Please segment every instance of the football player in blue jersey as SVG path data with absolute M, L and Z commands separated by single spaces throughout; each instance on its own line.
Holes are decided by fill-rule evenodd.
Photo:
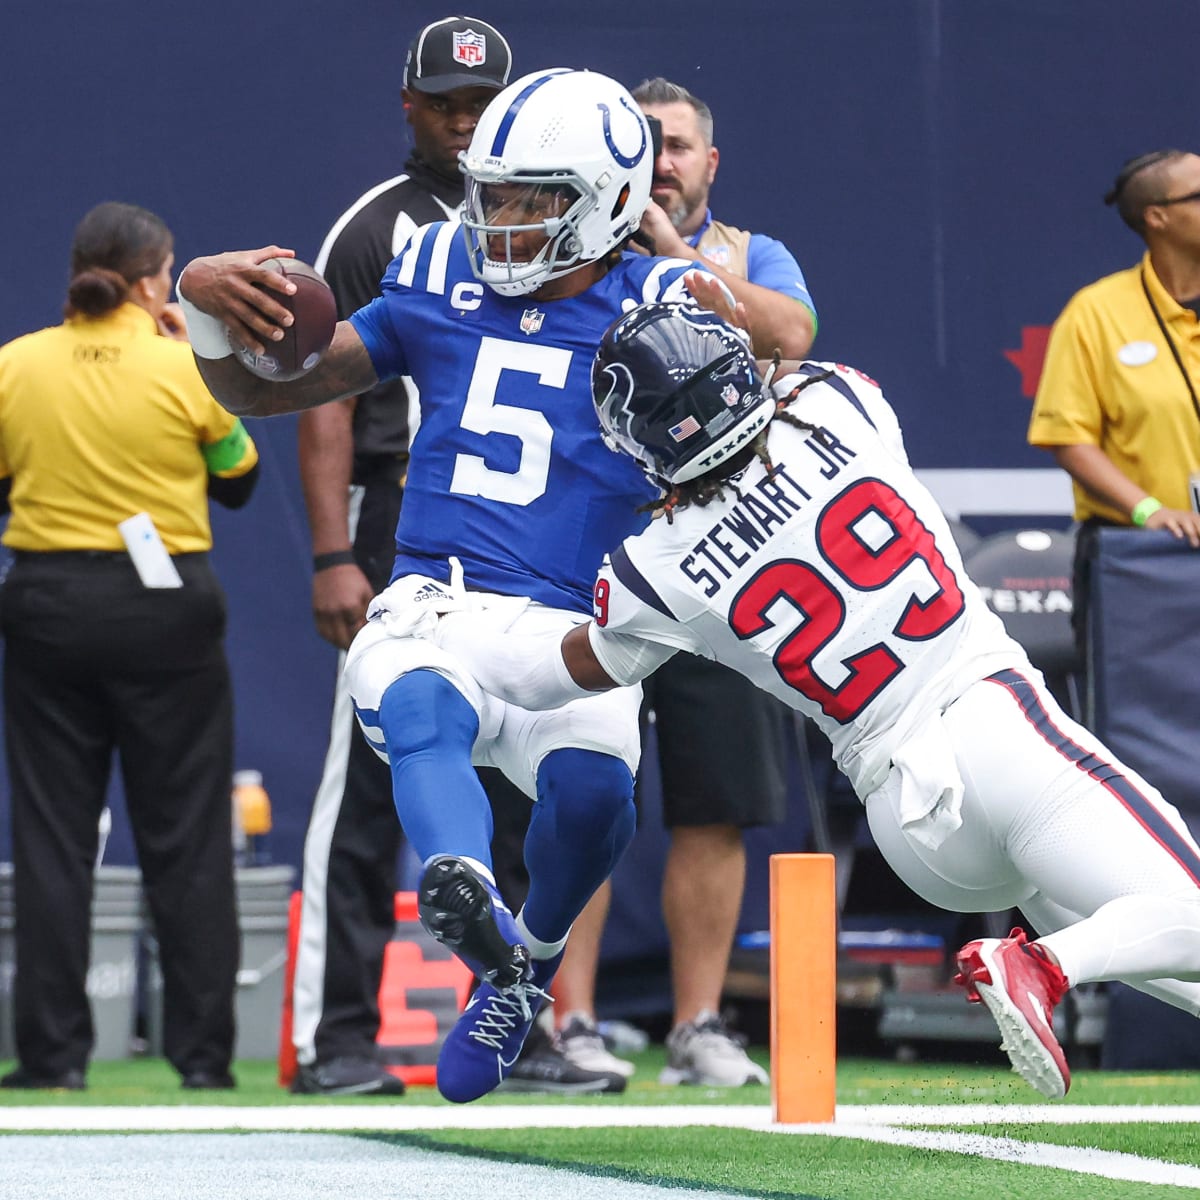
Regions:
M 289 286 L 262 262 L 286 252 L 275 246 L 193 260 L 182 274 L 179 288 L 200 369 L 213 392 L 232 412 L 260 416 L 290 412 L 363 392 L 384 377 L 410 376 L 419 390 L 421 422 L 413 441 L 393 577 L 348 653 L 346 672 L 363 732 L 392 768 L 399 817 L 424 866 L 418 894 L 422 922 L 485 980 L 441 1049 L 438 1087 L 451 1101 L 472 1101 L 504 1079 L 548 991 L 572 922 L 613 867 L 634 833 L 633 778 L 639 755 L 637 687 L 545 713 L 529 713 L 489 697 L 459 664 L 430 641 L 392 634 L 388 612 L 428 593 L 435 608 L 446 592 L 426 585 L 462 574 L 475 609 L 487 612 L 500 630 L 570 629 L 590 614 L 592 580 L 605 550 L 642 526 L 654 493 L 633 461 L 614 458 L 602 442 L 590 396 L 589 365 L 605 329 L 623 312 L 649 300 L 693 297 L 715 305 L 721 285 L 693 262 L 622 253 L 649 200 L 654 155 L 649 124 L 624 87 L 598 73 L 553 69 L 526 76 L 502 91 L 483 113 L 462 163 L 468 182 L 464 227 L 438 222 L 419 228 L 384 276 L 381 296 L 337 326 L 331 347 L 311 373 L 288 383 L 268 382 L 245 371 L 230 353 L 229 337 L 259 352 L 289 323 L 289 312 L 271 297 Z M 491 815 L 471 761 L 500 768 L 535 800 L 525 847 L 530 883 L 527 901 L 515 919 L 500 900 L 489 866 Z

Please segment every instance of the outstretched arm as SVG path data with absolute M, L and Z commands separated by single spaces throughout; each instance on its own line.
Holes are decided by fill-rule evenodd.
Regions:
M 561 640 L 557 633 L 530 635 L 499 633 L 469 614 L 451 614 L 440 619 L 435 640 L 443 648 L 462 660 L 485 690 L 507 702 L 529 710 L 553 709 L 578 698 L 619 686 L 602 667 L 590 643 L 587 624 L 576 626 Z
M 618 685 L 599 661 L 592 646 L 589 634 L 589 623 L 574 627 L 563 639 L 560 648 L 565 668 L 573 681 L 580 687 L 590 691 L 606 691 Z
M 292 323 L 291 313 L 271 295 L 292 293 L 296 288 L 283 274 L 260 265 L 273 257 L 294 257 L 293 251 L 271 246 L 252 251 L 238 251 L 191 260 L 179 278 L 178 292 L 189 307 L 189 332 L 200 373 L 213 395 L 226 409 L 239 415 L 266 416 L 298 411 L 365 392 L 379 380 L 358 332 L 347 321 L 338 322 L 331 345 L 311 372 L 295 380 L 280 383 L 264 380 L 243 369 L 227 346 L 226 334 L 259 354 Z
M 745 306 L 748 324 L 744 326 L 750 332 L 756 353 L 767 358 L 777 349 L 786 357 L 801 358 L 806 356 L 814 340 L 816 331 L 813 314 L 801 300 L 772 288 L 753 283 L 705 258 L 704 268 L 723 282 L 739 303 Z M 663 210 L 652 201 L 643 214 L 641 228 L 652 239 L 657 255 L 695 259 L 698 253 L 680 236 Z

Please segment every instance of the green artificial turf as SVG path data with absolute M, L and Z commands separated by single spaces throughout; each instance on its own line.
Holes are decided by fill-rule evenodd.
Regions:
M 759 1197 L 818 1197 L 839 1200 L 1046 1200 L 1165 1200 L 1186 1194 L 1179 1188 L 1131 1183 L 1059 1171 L 1050 1173 L 1037 1166 L 987 1161 L 971 1156 L 822 1137 L 766 1134 L 740 1130 L 689 1127 L 680 1129 L 512 1130 L 438 1132 L 400 1139 L 422 1145 L 484 1154 L 501 1159 L 571 1166 L 648 1183 L 710 1187 Z M 1038 1127 L 1028 1127 L 1030 1140 L 1041 1141 Z M 1122 1134 L 1132 1136 L 1138 1127 L 1122 1126 Z M 1135 1144 L 1124 1147 L 1131 1153 L 1141 1153 Z
M 277 1064 L 268 1060 L 243 1060 L 234 1065 L 239 1087 L 229 1092 L 194 1092 L 181 1090 L 177 1076 L 164 1059 L 133 1058 L 92 1063 L 88 1075 L 86 1092 L 0 1091 L 0 1106 L 40 1104 L 133 1105 L 191 1104 L 214 1105 L 294 1105 L 331 1103 L 326 1096 L 293 1096 L 278 1084 Z M 910 1065 L 865 1058 L 840 1059 L 837 1078 L 837 1102 L 843 1105 L 902 1104 L 1023 1104 L 1052 1106 L 1006 1068 L 942 1063 Z M 661 1086 L 656 1080 L 665 1055 L 659 1046 L 632 1057 L 637 1069 L 624 1094 L 565 1098 L 548 1095 L 496 1092 L 475 1104 L 538 1105 L 570 1103 L 599 1106 L 717 1104 L 769 1105 L 770 1089 L 756 1086 L 732 1089 Z M 1193 1072 L 1121 1072 L 1077 1071 L 1067 1101 L 1073 1104 L 1200 1104 L 1200 1074 Z M 403 1098 L 339 1097 L 336 1104 L 444 1104 L 435 1088 L 411 1087 Z M 752 1048 L 752 1057 L 769 1067 L 766 1053 Z M 0 1062 L 0 1075 L 15 1064 Z
M 434 1130 L 400 1134 L 359 1133 L 360 1137 L 506 1161 L 536 1163 L 637 1182 L 708 1189 L 750 1197 L 843 1200 L 1069 1200 L 1157 1200 L 1196 1194 L 1188 1189 L 1113 1181 L 1099 1176 L 989 1160 L 979 1155 L 887 1145 L 831 1135 L 772 1133 L 711 1126 L 576 1129 Z M 170 1105 L 236 1106 L 327 1105 L 372 1107 L 444 1105 L 432 1087 L 411 1088 L 403 1098 L 293 1096 L 279 1086 L 274 1062 L 242 1061 L 235 1066 L 239 1087 L 231 1092 L 184 1092 L 171 1068 L 160 1058 L 93 1063 L 87 1092 L 0 1091 L 0 1106 L 137 1106 Z M 851 1057 L 838 1063 L 839 1105 L 897 1105 L 1026 1104 L 1055 1109 L 1003 1067 L 940 1063 L 911 1065 Z M 997 1120 L 969 1130 L 982 1137 L 1107 1150 L 1200 1166 L 1200 1125 L 1152 1121 L 1122 1124 L 1045 1125 Z M 674 1105 L 704 1106 L 742 1104 L 764 1107 L 771 1101 L 768 1088 L 717 1089 L 666 1087 L 656 1083 L 664 1055 L 660 1046 L 636 1056 L 637 1071 L 624 1095 L 572 1098 L 499 1092 L 470 1106 L 584 1106 L 614 1109 Z M 1200 1074 L 1181 1072 L 1151 1073 L 1076 1072 L 1069 1100 L 1074 1104 L 1155 1106 L 1200 1104 Z

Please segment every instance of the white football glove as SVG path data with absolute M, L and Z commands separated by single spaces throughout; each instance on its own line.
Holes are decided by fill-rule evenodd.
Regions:
M 462 566 L 457 556 L 449 556 L 450 577 L 447 583 L 417 574 L 402 576 L 373 598 L 367 609 L 367 621 L 379 621 L 391 637 L 434 637 L 441 614 L 470 609 L 470 598 L 464 587 Z

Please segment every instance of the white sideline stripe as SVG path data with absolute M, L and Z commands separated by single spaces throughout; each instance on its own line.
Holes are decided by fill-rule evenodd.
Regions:
M 969 1133 L 911 1130 L 882 1125 L 857 1127 L 838 1123 L 836 1127 L 806 1126 L 779 1127 L 785 1132 L 830 1134 L 872 1142 L 957 1153 L 992 1160 L 1059 1169 L 1117 1180 L 1167 1185 L 1200 1189 L 1200 1168 L 1118 1152 L 1087 1148 L 1078 1148 Z
M 1046 1103 L 1033 1105 L 1012 1105 L 984 1104 L 837 1106 L 838 1123 L 898 1126 L 911 1125 L 940 1125 L 1041 1124 L 1200 1123 L 1200 1105 L 1124 1105 L 1098 1106 Z
M 967 1104 L 838 1106 L 836 1122 L 828 1125 L 777 1125 L 768 1106 L 738 1105 L 674 1105 L 612 1108 L 605 1106 L 427 1106 L 391 1103 L 378 1106 L 325 1104 L 273 1106 L 15 1107 L 0 1106 L 0 1131 L 146 1131 L 341 1131 L 396 1132 L 450 1129 L 559 1128 L 722 1126 L 778 1133 L 801 1132 L 837 1136 L 849 1128 L 880 1127 L 1039 1124 L 1200 1123 L 1200 1106 L 1164 1105 L 1091 1106 Z
M 988 1159 L 1055 1168 L 1118 1180 L 1163 1184 L 1200 1189 L 1200 1168 L 1116 1152 L 1028 1142 L 982 1134 L 905 1129 L 904 1124 L 979 1124 L 1173 1122 L 1200 1123 L 1199 1106 L 1078 1106 L 1040 1105 L 840 1106 L 835 1123 L 812 1125 L 776 1125 L 765 1106 L 554 1107 L 483 1106 L 472 1108 L 389 1105 L 377 1108 L 324 1105 L 285 1107 L 225 1107 L 221 1106 L 0 1108 L 0 1130 L 65 1132 L 136 1131 L 208 1132 L 226 1130 L 265 1132 L 396 1132 L 443 1129 L 672 1127 L 704 1125 L 744 1128 L 767 1133 L 838 1137 L 964 1154 Z

